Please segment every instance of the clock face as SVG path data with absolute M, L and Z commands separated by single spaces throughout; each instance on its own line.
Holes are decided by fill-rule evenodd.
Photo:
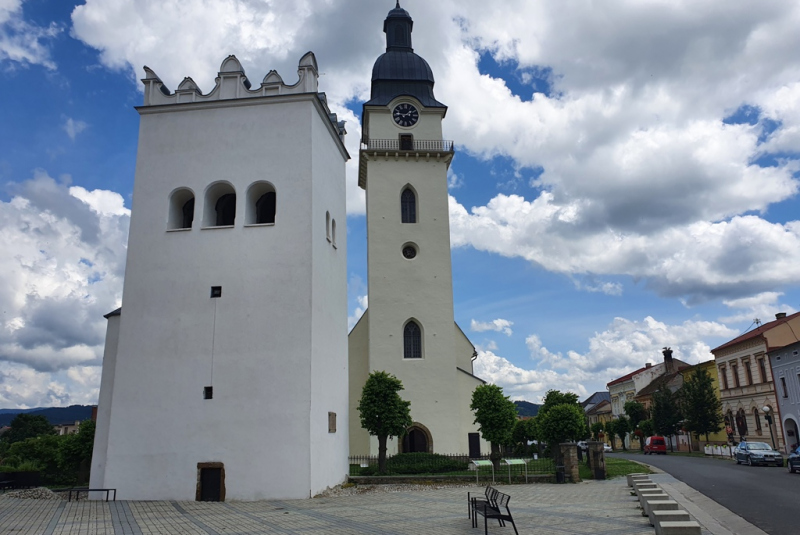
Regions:
M 399 125 L 405 127 L 410 127 L 417 123 L 419 116 L 419 112 L 413 105 L 406 103 L 401 103 L 394 108 L 393 113 L 393 120 Z

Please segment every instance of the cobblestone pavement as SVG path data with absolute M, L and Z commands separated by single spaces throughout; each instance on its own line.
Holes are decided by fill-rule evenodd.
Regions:
M 435 535 L 476 534 L 484 529 L 473 530 L 467 515 L 466 492 L 483 492 L 478 486 L 389 493 L 374 493 L 300 500 L 213 503 L 201 502 L 75 502 L 0 498 L 0 532 L 4 535 L 139 535 L 294 534 L 323 535 L 376 534 L 431 534 Z M 560 485 L 544 484 L 497 486 L 512 496 L 510 506 L 520 534 L 555 535 L 584 534 L 653 534 L 654 530 L 642 516 L 623 479 Z M 512 526 L 500 527 L 496 521 L 489 524 L 489 533 L 513 535 Z

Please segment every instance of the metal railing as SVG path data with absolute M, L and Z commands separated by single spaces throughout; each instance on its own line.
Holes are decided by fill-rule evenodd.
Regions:
M 387 475 L 403 476 L 426 475 L 453 476 L 475 476 L 475 466 L 470 466 L 471 460 L 489 460 L 488 454 L 472 458 L 467 455 L 459 454 L 443 454 L 407 453 L 388 456 L 386 464 Z M 524 477 L 526 475 L 553 475 L 557 472 L 554 460 L 549 457 L 537 457 L 522 457 L 525 463 L 508 466 L 501 461 L 503 475 Z M 349 476 L 372 476 L 378 474 L 378 456 L 349 456 Z
M 361 146 L 361 150 L 390 151 L 404 151 L 427 152 L 453 152 L 454 148 L 454 142 L 449 140 L 428 140 L 406 139 L 362 139 Z

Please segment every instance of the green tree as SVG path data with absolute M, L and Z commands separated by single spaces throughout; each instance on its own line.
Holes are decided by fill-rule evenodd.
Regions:
M 477 386 L 473 393 L 470 408 L 475 414 L 474 423 L 478 424 L 481 436 L 491 444 L 491 459 L 495 465 L 495 470 L 499 469 L 500 451 L 500 446 L 512 443 L 512 434 L 517 417 L 516 405 L 504 395 L 501 387 L 490 384 L 485 384 Z
M 561 459 L 559 444 L 565 442 L 578 440 L 585 435 L 585 415 L 580 406 L 576 404 L 565 403 L 553 406 L 543 413 L 541 411 L 537 417 L 540 437 L 550 445 L 556 459 Z
M 32 438 L 28 438 L 22 441 L 16 442 L 10 446 L 8 454 L 9 458 L 14 460 L 15 466 L 24 463 L 33 463 L 39 467 L 45 479 L 52 481 L 58 481 L 60 473 L 58 461 L 59 459 L 59 447 L 61 442 L 62 436 L 48 434 Z
M 595 422 L 595 423 L 591 425 L 591 431 L 592 435 L 595 440 L 599 440 L 599 433 L 602 432 L 604 427 L 602 422 Z
M 614 431 L 616 435 L 620 438 L 622 445 L 623 452 L 627 450 L 625 443 L 625 439 L 628 433 L 632 431 L 630 419 L 624 415 L 620 415 L 614 422 Z
M 657 433 L 668 438 L 670 445 L 670 450 L 673 451 L 672 441 L 671 437 L 677 432 L 679 424 L 683 418 L 675 394 L 663 384 L 660 389 L 654 393 L 653 398 L 652 420 Z
M 708 434 L 720 431 L 723 426 L 723 417 L 721 403 L 716 394 L 711 377 L 705 369 L 699 367 L 694 374 L 685 382 L 680 392 L 681 394 L 682 408 L 685 421 L 685 427 L 694 434 L 698 440 L 701 434 L 705 435 L 707 442 L 709 439 Z
M 534 418 L 522 419 L 516 421 L 512 432 L 512 439 L 518 451 L 523 455 L 527 455 L 529 450 L 528 443 L 538 439 L 538 430 L 535 416 Z
M 635 432 L 641 422 L 647 418 L 648 414 L 647 410 L 644 405 L 636 401 L 626 401 L 623 408 L 630 421 L 630 429 Z M 639 439 L 640 449 L 643 449 L 643 441 Z
M 616 424 L 617 420 L 611 420 L 605 424 L 605 432 L 610 440 L 612 449 L 616 450 Z
M 563 392 L 556 390 L 549 390 L 546 394 L 543 400 L 543 403 L 539 410 L 539 414 L 548 410 L 552 407 L 563 404 L 566 404 L 580 406 L 577 394 L 567 392 Z
M 385 473 L 386 467 L 387 438 L 392 437 L 399 437 L 404 435 L 407 429 L 412 423 L 410 412 L 410 402 L 402 399 L 398 393 L 403 389 L 402 382 L 393 375 L 380 371 L 375 371 L 370 374 L 363 388 L 358 407 L 361 425 L 369 434 L 378 438 L 379 466 L 379 474 Z
M 10 445 L 27 439 L 45 435 L 55 435 L 56 432 L 52 424 L 43 415 L 33 415 L 25 413 L 19 413 L 10 423 L 10 428 L 0 437 L 0 441 Z
M 65 474 L 74 474 L 78 483 L 86 483 L 88 479 L 93 447 L 95 431 L 95 423 L 90 420 L 82 422 L 77 433 L 63 436 L 59 444 L 58 457 L 58 465 L 61 472 Z
M 639 428 L 642 432 L 644 437 L 647 437 L 655 435 L 655 428 L 652 420 L 650 418 L 639 423 Z

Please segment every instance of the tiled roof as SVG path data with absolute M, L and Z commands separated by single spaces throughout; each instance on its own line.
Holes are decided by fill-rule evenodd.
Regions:
M 800 315 L 800 311 L 796 313 L 764 324 L 716 348 L 711 350 L 712 353 L 719 350 L 729 347 L 747 340 L 760 336 L 764 333 Z
M 691 367 L 690 365 L 679 365 L 674 373 L 660 376 L 656 378 L 649 384 L 636 393 L 636 397 L 650 395 L 659 390 L 662 385 L 667 384 L 681 372 Z
M 635 375 L 649 368 L 647 365 L 630 373 L 626 375 L 607 383 L 607 387 L 608 386 L 614 385 L 625 381 L 631 379 Z
M 581 403 L 582 407 L 586 407 L 589 405 L 595 405 L 599 403 L 604 400 L 610 401 L 611 397 L 609 392 L 605 391 L 599 391 L 591 395 L 591 396 Z

